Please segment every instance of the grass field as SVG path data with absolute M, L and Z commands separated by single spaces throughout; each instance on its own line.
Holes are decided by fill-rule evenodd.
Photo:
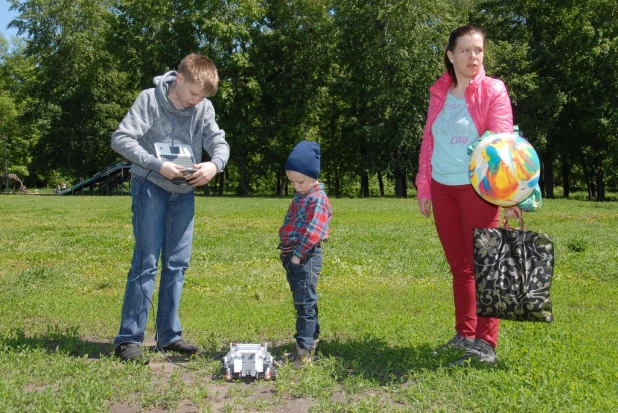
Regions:
M 528 229 L 554 235 L 556 258 L 552 294 L 555 322 L 551 324 L 502 322 L 497 367 L 446 368 L 459 354 L 434 350 L 453 336 L 454 315 L 449 273 L 432 221 L 419 215 L 415 199 L 333 199 L 332 237 L 325 247 L 325 265 L 318 285 L 322 339 L 319 362 L 303 370 L 282 369 L 276 382 L 226 382 L 216 377 L 221 361 L 209 357 L 227 349 L 229 342 L 273 342 L 275 355 L 293 348 L 294 310 L 277 251 L 277 231 L 290 200 L 283 199 L 198 198 L 194 248 L 181 306 L 184 337 L 205 349 L 205 356 L 188 359 L 176 358 L 184 367 L 167 362 L 160 353 L 150 353 L 151 365 L 124 365 L 113 359 L 111 341 L 117 332 L 125 281 L 133 246 L 129 197 L 1 196 L 0 251 L 0 412 L 138 412 L 254 411 L 377 412 L 389 411 L 484 412 L 610 412 L 618 409 L 618 204 L 545 199 L 543 211 L 525 215 Z M 152 343 L 153 321 L 151 316 L 148 337 Z

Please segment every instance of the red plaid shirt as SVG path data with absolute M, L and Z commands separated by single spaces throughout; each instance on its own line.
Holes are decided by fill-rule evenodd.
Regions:
M 305 194 L 296 193 L 288 209 L 282 225 L 279 230 L 279 234 L 281 246 L 286 249 L 291 247 L 293 255 L 301 259 L 305 258 L 308 252 L 329 235 L 329 224 L 332 214 L 330 203 L 324 191 L 322 184 L 317 184 Z

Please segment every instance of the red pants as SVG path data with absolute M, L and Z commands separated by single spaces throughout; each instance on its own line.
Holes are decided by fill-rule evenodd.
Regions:
M 474 190 L 471 185 L 447 186 L 432 180 L 432 206 L 436 229 L 452 273 L 456 323 L 455 328 L 458 334 L 464 337 L 480 338 L 496 348 L 499 329 L 499 319 L 476 316 L 476 298 L 473 253 L 473 228 L 494 228 L 498 225 L 499 213 L 499 207 L 483 200 Z

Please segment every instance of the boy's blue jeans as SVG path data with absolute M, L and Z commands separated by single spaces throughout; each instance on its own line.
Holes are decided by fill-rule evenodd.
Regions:
M 185 271 L 189 266 L 192 244 L 195 208 L 193 191 L 185 194 L 171 193 L 140 177 L 134 177 L 131 181 L 133 228 L 135 243 L 131 265 L 127 280 L 122 310 L 120 330 L 114 341 L 114 347 L 124 343 L 141 343 L 144 339 L 151 301 L 155 286 L 159 257 L 161 261 L 161 268 L 156 325 L 156 339 L 159 347 L 165 347 L 181 338 L 181 328 L 178 312 L 185 276 Z
M 282 254 L 281 259 L 292 294 L 295 308 L 297 313 L 295 338 L 298 345 L 301 349 L 311 350 L 314 339 L 318 339 L 320 332 L 320 328 L 318 320 L 318 305 L 317 284 L 322 264 L 322 251 L 321 247 L 316 247 L 312 251 L 300 264 L 291 264 L 292 253 Z

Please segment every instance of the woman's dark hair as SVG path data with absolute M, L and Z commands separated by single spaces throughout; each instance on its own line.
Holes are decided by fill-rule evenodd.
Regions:
M 450 34 L 448 43 L 446 49 L 444 53 L 444 64 L 446 69 L 452 80 L 454 85 L 457 86 L 457 80 L 453 64 L 450 60 L 447 54 L 447 51 L 451 51 L 453 54 L 458 38 L 466 35 L 479 34 L 483 37 L 483 46 L 485 46 L 486 39 L 483 30 L 475 26 L 469 25 L 465 26 L 461 26 L 453 30 Z

